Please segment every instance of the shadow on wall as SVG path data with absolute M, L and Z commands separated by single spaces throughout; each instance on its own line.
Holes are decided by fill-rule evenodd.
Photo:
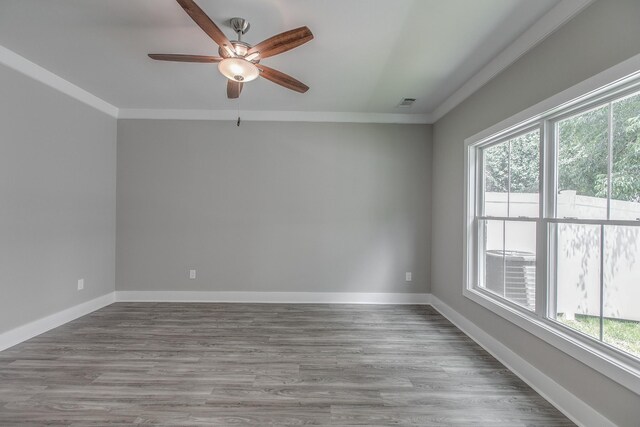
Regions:
M 556 228 L 557 256 L 557 312 L 571 318 L 575 314 L 600 316 L 600 253 L 602 244 L 604 257 L 603 317 L 640 321 L 640 288 L 637 284 L 640 279 L 640 247 L 638 243 L 640 230 L 636 227 L 607 225 L 603 227 L 592 224 L 558 224 Z M 578 218 L 606 218 L 606 199 L 584 196 L 576 196 L 574 192 L 558 194 L 558 205 L 563 207 L 562 212 L 563 216 Z M 510 236 L 503 236 L 508 244 L 507 249 L 535 252 L 535 233 L 522 224 L 510 223 Z M 516 203 L 518 214 L 535 217 L 538 213 L 538 194 L 521 193 L 510 200 L 512 211 Z M 619 201 L 612 201 L 612 219 L 635 219 L 640 217 L 640 203 Z M 506 210 L 506 193 L 488 193 L 486 194 L 487 210 L 496 211 Z M 501 249 L 503 237 L 501 232 L 492 231 L 490 227 L 487 236 L 487 249 Z

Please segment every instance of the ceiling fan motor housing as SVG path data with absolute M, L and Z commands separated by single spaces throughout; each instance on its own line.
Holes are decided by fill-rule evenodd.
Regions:
M 253 46 L 243 41 L 230 41 L 231 44 L 236 55 L 242 57 L 246 56 L 248 52 Z M 218 50 L 219 55 L 226 58 L 231 56 L 227 50 L 220 46 Z

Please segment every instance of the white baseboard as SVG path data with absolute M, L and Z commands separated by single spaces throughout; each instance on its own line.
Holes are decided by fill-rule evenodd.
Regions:
M 436 297 L 431 295 L 431 305 L 459 329 L 482 347 L 559 410 L 579 426 L 615 427 L 615 424 L 560 385 L 503 344 Z
M 430 304 L 430 294 L 422 293 L 418 294 L 410 293 L 333 293 L 311 292 L 200 292 L 178 291 L 116 291 L 69 308 L 10 330 L 0 334 L 0 351 L 4 350 L 43 333 L 118 301 L 119 302 L 234 302 L 257 303 L 338 303 L 363 304 Z
M 279 292 L 217 292 L 163 291 L 116 291 L 83 303 L 0 334 L 0 351 L 8 348 L 115 302 L 234 302 L 257 303 L 337 303 L 360 304 L 412 304 L 431 305 L 463 332 L 476 342 L 553 405 L 578 425 L 589 426 L 616 427 L 613 423 L 490 335 L 433 295 L 426 293 L 415 294 L 409 293 L 365 293 Z
M 328 303 L 367 304 L 430 304 L 430 294 L 424 293 L 359 293 L 325 292 L 228 292 L 206 291 L 116 291 L 116 301 L 121 302 L 231 302 L 254 303 L 315 303 L 319 304 Z
M 15 345 L 41 334 L 92 312 L 111 304 L 115 302 L 115 291 L 110 293 L 77 305 L 37 320 L 28 323 L 0 334 L 0 351 L 4 350 Z

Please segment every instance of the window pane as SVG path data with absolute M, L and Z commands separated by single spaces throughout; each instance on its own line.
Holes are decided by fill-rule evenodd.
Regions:
M 558 163 L 557 216 L 561 218 L 588 218 L 607 219 L 608 157 L 608 105 L 566 119 L 557 123 L 558 147 Z
M 635 94 L 612 104 L 613 126 L 612 194 L 611 211 L 611 218 L 633 220 L 640 219 L 640 94 Z
M 509 146 L 507 142 L 489 147 L 483 150 L 484 158 L 484 187 L 485 191 L 484 198 L 484 215 L 489 216 L 508 216 L 507 204 L 508 200 L 509 160 Z
M 640 228 L 636 227 L 612 226 L 606 226 L 604 234 L 604 250 L 605 258 L 603 303 L 603 341 L 634 355 L 640 356 Z
M 555 319 L 570 327 L 598 339 L 600 335 L 600 324 L 599 320 L 600 312 L 600 225 L 564 224 L 556 224 L 556 243 L 557 247 L 556 256 L 556 308 Z
M 504 295 L 504 278 L 502 272 L 502 262 L 495 257 L 500 258 L 504 247 L 504 222 L 500 220 L 480 220 L 479 225 L 483 238 L 480 247 L 482 269 L 480 277 L 480 286 L 496 293 L 500 295 Z M 487 268 L 491 268 L 491 273 L 487 274 Z
M 484 232 L 484 239 L 481 251 L 484 275 L 481 286 L 501 297 L 531 310 L 535 310 L 535 270 L 536 224 L 532 222 L 521 222 L 492 220 L 480 222 Z
M 488 216 L 539 217 L 538 205 L 539 199 L 539 156 L 540 136 L 539 129 L 516 137 L 496 145 L 484 149 L 484 215 Z
M 539 217 L 539 160 L 540 132 L 537 130 L 510 140 L 510 146 L 509 217 Z

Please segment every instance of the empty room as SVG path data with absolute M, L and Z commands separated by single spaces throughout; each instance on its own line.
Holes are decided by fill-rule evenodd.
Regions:
M 531 426 L 640 427 L 640 0 L 0 0 L 0 427 L 140 425 L 183 426 Z

